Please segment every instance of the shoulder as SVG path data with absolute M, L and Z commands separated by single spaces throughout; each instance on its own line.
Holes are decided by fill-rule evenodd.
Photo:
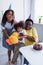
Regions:
M 33 26 L 32 30 L 36 30 L 35 26 L 34 28 Z
M 37 32 L 37 30 L 34 26 L 32 29 L 32 32 L 36 34 Z

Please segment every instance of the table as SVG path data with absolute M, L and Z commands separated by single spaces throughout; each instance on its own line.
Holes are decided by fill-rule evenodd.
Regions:
M 31 45 L 29 46 L 21 47 L 19 50 L 22 54 L 27 60 L 31 65 L 43 65 L 43 49 L 39 51 L 33 49 L 33 45 Z M 42 42 L 38 44 L 42 44 L 43 47 L 43 42 Z

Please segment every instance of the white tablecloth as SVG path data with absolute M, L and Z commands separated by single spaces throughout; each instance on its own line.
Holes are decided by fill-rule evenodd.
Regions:
M 19 49 L 20 51 L 27 60 L 31 65 L 43 65 L 43 49 L 39 51 L 33 49 L 33 45 L 29 45 L 31 46 L 22 47 Z M 39 43 L 43 45 L 43 41 L 42 43 Z

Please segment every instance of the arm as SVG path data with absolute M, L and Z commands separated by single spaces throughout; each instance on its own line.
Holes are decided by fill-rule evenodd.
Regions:
M 4 32 L 5 37 L 8 38 L 9 36 L 7 33 L 6 29 L 5 31 L 5 27 L 2 23 L 1 25 L 1 27 L 3 34 Z
M 36 28 L 33 28 L 33 31 L 32 31 L 34 39 L 35 39 L 35 43 L 39 42 L 38 41 L 38 34 Z
M 22 39 L 26 36 L 19 36 L 18 39 Z
M 19 34 L 19 39 L 20 39 L 23 38 L 21 39 L 28 37 L 26 35 L 26 31 L 24 29 L 23 32 Z
M 9 38 L 9 35 L 8 35 L 6 30 L 4 29 L 2 29 L 2 31 L 6 37 L 7 38 Z
M 24 38 L 25 38 L 32 42 L 36 42 L 35 41 L 34 37 L 27 35 L 26 31 L 24 29 Z
M 29 41 L 37 43 L 38 41 L 38 36 L 36 28 L 33 28 L 32 31 L 32 36 L 27 35 L 26 39 L 30 40 Z
M 32 42 L 36 42 L 35 41 L 34 37 L 30 36 L 28 36 L 25 38 Z

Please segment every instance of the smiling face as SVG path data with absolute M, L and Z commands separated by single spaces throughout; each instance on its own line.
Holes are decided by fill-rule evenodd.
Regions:
M 26 26 L 26 28 L 27 30 L 32 29 L 32 22 L 31 21 L 27 21 Z
M 23 31 L 22 30 L 22 27 L 18 27 L 17 30 L 19 32 Z
M 6 16 L 7 17 L 7 21 L 10 22 L 13 20 L 14 16 L 12 11 L 9 11 Z

